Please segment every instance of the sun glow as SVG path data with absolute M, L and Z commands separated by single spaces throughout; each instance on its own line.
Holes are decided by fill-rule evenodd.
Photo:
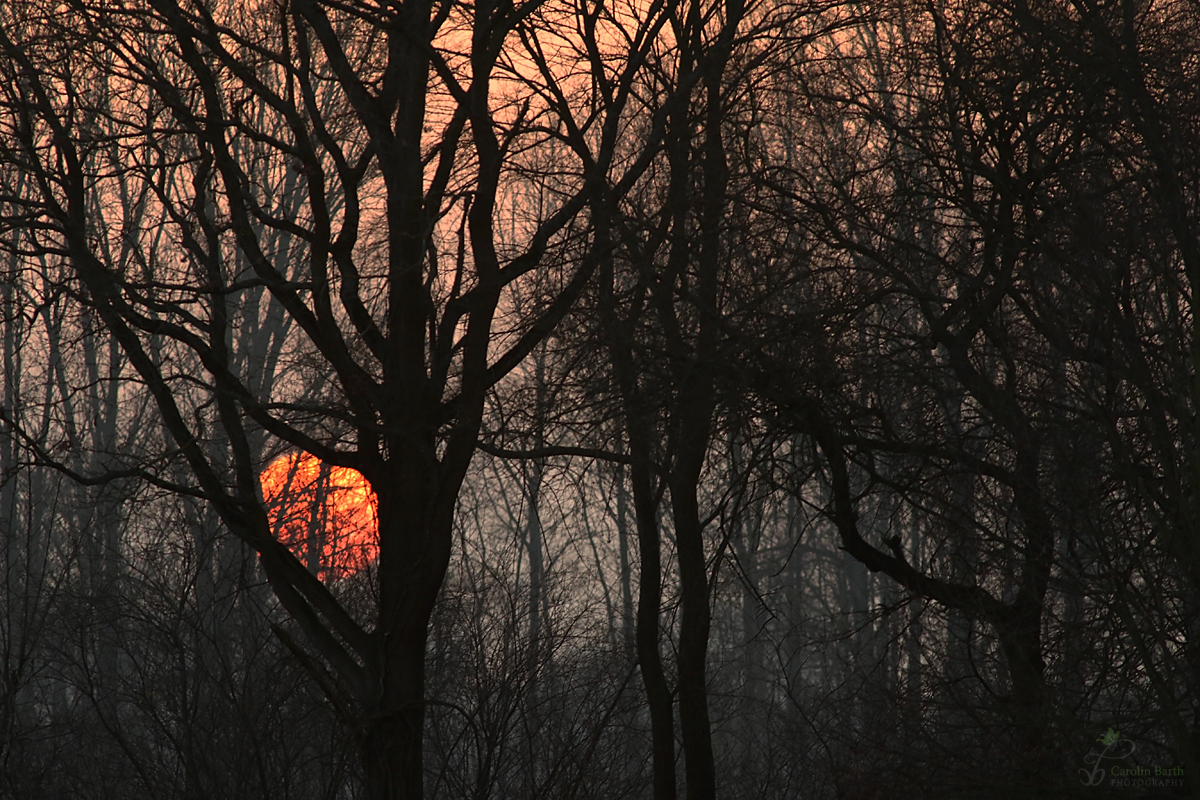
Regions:
M 288 545 L 298 558 L 323 579 L 342 578 L 361 570 L 378 556 L 377 499 L 364 476 L 354 469 L 329 465 L 308 453 L 294 453 L 274 460 L 262 473 L 260 479 L 273 533 L 279 540 Z

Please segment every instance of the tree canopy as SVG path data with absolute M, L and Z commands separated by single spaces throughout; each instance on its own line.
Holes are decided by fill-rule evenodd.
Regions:
M 1 796 L 523 797 L 770 798 L 1066 797 L 1139 786 L 1195 793 L 1200 769 L 1200 461 L 1196 449 L 1200 364 L 1191 299 L 1200 276 L 1198 10 L 1187 2 L 745 3 L 740 0 L 453 2 L 20 1 L 0 7 L 0 236 L 3 368 L 0 419 Z M 1139 768 L 1160 769 L 1164 784 L 1120 784 Z M 1105 758 L 1134 772 L 1101 774 Z

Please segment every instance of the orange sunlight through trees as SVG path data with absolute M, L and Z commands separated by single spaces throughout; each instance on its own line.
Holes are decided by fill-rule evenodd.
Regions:
M 358 572 L 378 556 L 377 500 L 364 476 L 353 468 L 330 466 L 308 453 L 294 453 L 276 459 L 261 474 L 261 483 L 274 535 L 290 547 L 297 557 L 322 579 L 339 579 Z

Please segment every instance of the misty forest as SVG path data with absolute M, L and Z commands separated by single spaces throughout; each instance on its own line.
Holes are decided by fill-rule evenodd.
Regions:
M 1179 0 L 4 0 L 0 12 L 0 790 L 2 800 L 719 800 L 966 800 L 1200 797 L 1200 346 L 1193 294 L 1200 289 L 1200 4 Z

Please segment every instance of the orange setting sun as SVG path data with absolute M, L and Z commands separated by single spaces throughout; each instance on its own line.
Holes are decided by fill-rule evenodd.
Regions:
M 262 473 L 261 482 L 273 533 L 281 541 L 288 545 L 297 557 L 322 578 L 341 578 L 357 572 L 376 558 L 378 553 L 376 498 L 364 476 L 352 468 L 332 466 L 307 453 L 294 453 L 276 459 Z

